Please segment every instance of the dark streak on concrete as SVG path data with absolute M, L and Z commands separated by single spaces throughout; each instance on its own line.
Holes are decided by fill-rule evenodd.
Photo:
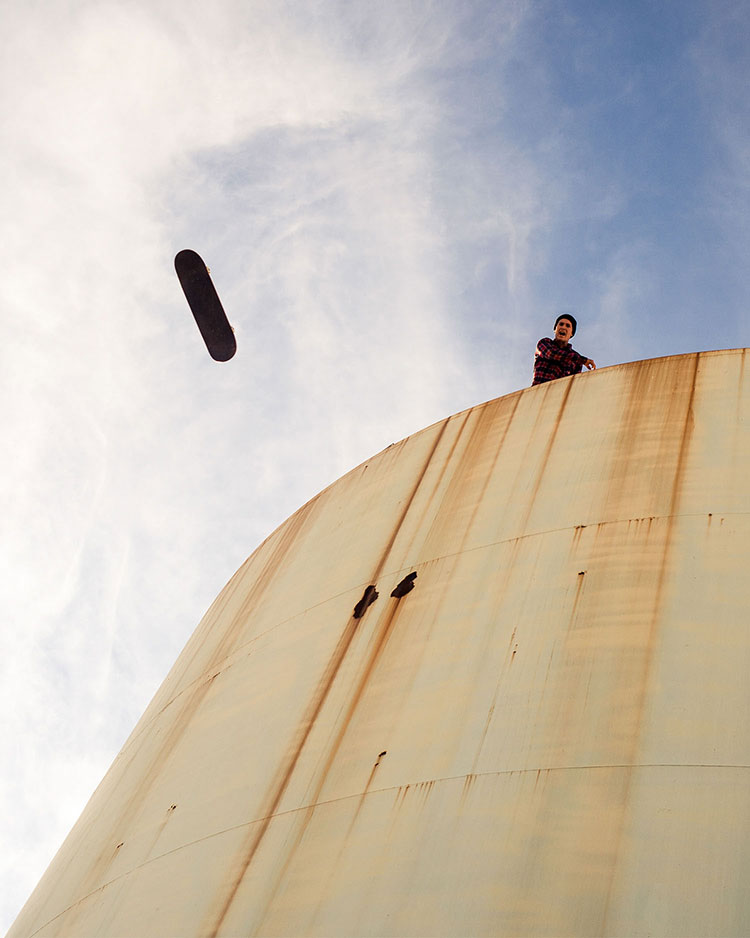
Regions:
M 536 476 L 529 496 L 526 501 L 526 508 L 518 529 L 520 535 L 525 534 L 534 506 L 552 449 L 559 431 L 566 406 L 573 384 L 573 380 L 569 380 L 563 392 L 558 412 L 555 418 L 554 427 L 548 437 L 544 452 L 538 462 Z M 553 384 L 549 381 L 548 385 Z
M 209 692 L 220 671 L 219 664 L 223 662 L 235 644 L 247 620 L 249 612 L 272 583 L 286 553 L 296 540 L 314 512 L 316 500 L 312 500 L 295 514 L 279 535 L 278 541 L 264 562 L 259 574 L 244 600 L 240 609 L 223 631 L 204 668 L 204 674 L 215 671 L 210 677 L 205 677 L 180 697 L 178 714 L 170 720 L 162 742 L 148 758 L 145 768 L 140 771 L 138 780 L 129 793 L 120 812 L 112 816 L 110 822 L 111 834 L 107 839 L 107 844 L 119 841 L 120 831 L 130 829 L 141 812 L 147 793 L 161 773 Z M 97 856 L 80 881 L 79 892 L 85 895 L 93 891 L 103 880 L 115 854 L 107 845 Z M 153 734 L 141 737 L 128 753 L 128 757 L 120 769 L 120 785 L 127 778 L 129 766 L 138 758 L 144 745 L 153 744 Z M 210 630 L 202 635 L 182 667 L 184 673 L 209 640 Z M 218 606 L 214 604 L 214 611 L 225 608 L 237 587 L 236 583 Z M 151 850 L 161 834 L 164 825 L 161 821 L 155 832 L 156 836 L 149 849 Z M 66 920 L 66 928 L 73 923 L 75 912 L 73 909 Z M 114 799 L 110 797 L 102 806 L 102 813 L 106 812 Z
M 146 800 L 146 794 L 153 785 L 184 733 L 213 683 L 214 677 L 195 687 L 185 700 L 177 717 L 171 722 L 161 745 L 154 751 L 140 775 L 121 811 L 113 817 L 110 823 L 111 832 L 102 851 L 98 854 L 81 880 L 78 889 L 79 895 L 87 895 L 100 886 L 121 845 L 119 836 L 123 830 L 131 830 Z M 149 852 L 161 834 L 169 816 L 156 825 L 155 838 L 149 848 Z M 78 906 L 74 906 L 64 921 L 67 929 L 73 924 Z M 116 841 L 119 845 L 113 851 L 108 845 Z
M 482 504 L 500 454 L 517 409 L 521 396 L 516 394 L 511 412 L 507 417 L 502 433 L 498 436 L 494 454 L 489 469 L 484 478 L 480 493 L 474 500 L 474 508 L 466 526 L 461 542 L 461 550 Z M 473 466 L 473 453 L 474 433 L 473 435 L 463 461 Z M 481 428 L 482 434 L 479 440 L 483 441 L 488 431 L 481 426 L 481 421 L 475 432 L 476 434 Z
M 641 679 L 634 693 L 636 701 L 635 709 L 639 716 L 639 723 L 633 735 L 630 758 L 625 760 L 630 767 L 626 774 L 619 825 L 613 846 L 614 859 L 612 863 L 610 880 L 602 914 L 601 934 L 607 934 L 607 922 L 618 870 L 618 858 L 621 852 L 633 773 L 643 725 L 643 716 L 650 676 L 654 662 L 655 637 L 671 555 L 671 551 L 677 512 L 682 490 L 683 481 L 694 423 L 694 404 L 698 371 L 700 363 L 700 352 L 692 356 L 692 372 L 689 378 L 689 388 L 686 405 L 682 414 L 682 429 L 676 449 L 672 485 L 667 516 L 668 529 L 665 538 L 655 591 L 655 597 L 648 629 L 648 637 Z M 680 395 L 673 395 L 679 400 Z
M 358 627 L 358 621 L 352 617 L 349 621 L 337 644 L 305 713 L 300 721 L 297 738 L 292 748 L 290 757 L 281 767 L 270 789 L 270 797 L 261 812 L 262 817 L 258 824 L 254 826 L 247 844 L 243 850 L 244 855 L 239 871 L 229 889 L 212 930 L 207 933 L 213 938 L 217 935 L 235 896 L 265 834 L 281 799 L 288 786 L 294 770 L 318 715 L 326 699 Z
M 583 592 L 585 579 L 585 571 L 581 571 L 576 578 L 576 588 L 570 618 L 570 627 L 573 627 L 575 622 L 579 603 Z
M 429 542 L 432 537 L 441 539 L 443 526 L 449 523 L 455 527 L 459 507 L 466 496 L 467 491 L 471 491 L 471 514 L 464 520 L 460 541 L 455 548 L 456 553 L 460 553 L 483 503 L 484 497 L 494 473 L 496 464 L 516 412 L 521 397 L 520 393 L 514 397 L 510 414 L 500 413 L 505 418 L 501 433 L 495 435 L 494 426 L 497 421 L 496 406 L 490 405 L 468 412 L 445 463 L 446 470 L 451 464 L 469 423 L 469 418 L 474 416 L 473 424 L 462 452 L 458 458 L 458 464 L 451 472 L 451 478 L 441 502 L 440 508 L 425 540 Z M 480 492 L 476 494 L 467 486 L 467 478 L 475 472 L 479 458 L 488 447 L 488 441 L 494 445 L 494 452 L 482 479 Z M 504 399 L 501 403 L 505 408 L 506 403 Z
M 332 766 L 379 659 L 388 641 L 397 617 L 398 601 L 390 603 L 382 618 L 382 622 L 378 622 L 371 651 L 358 682 L 351 696 L 346 710 L 324 760 L 310 798 L 310 805 L 302 815 L 286 858 L 277 876 L 262 913 L 258 919 L 258 924 L 262 923 L 284 878 L 298 846 L 311 820 L 324 785 Z M 356 820 L 378 764 L 377 762 L 373 767 L 360 799 L 349 831 Z
M 387 752 L 381 752 L 373 766 L 364 788 L 358 800 L 346 833 L 340 842 L 338 851 L 335 859 L 330 865 L 330 870 L 326 884 L 320 891 L 315 909 L 311 917 L 311 922 L 314 922 L 325 900 L 330 883 L 334 876 L 349 839 L 352 830 L 359 816 L 365 797 L 370 789 L 381 759 Z
M 256 825 L 243 849 L 238 871 L 210 924 L 201 929 L 202 933 L 216 938 L 289 783 L 316 720 L 330 692 L 361 620 L 349 619 L 298 727 L 296 739 L 269 790 L 265 805 L 261 813 L 262 820 Z M 386 607 L 384 614 L 385 624 L 376 626 L 377 636 L 373 653 L 349 705 L 346 716 L 325 761 L 325 766 L 316 784 L 313 803 L 317 800 L 330 767 L 375 664 L 386 643 L 398 606 L 394 601 Z M 442 424 L 434 442 L 381 554 L 369 582 L 376 583 L 388 559 L 389 555 L 448 426 L 449 419 Z M 271 891 L 263 913 L 256 920 L 260 924 L 273 899 L 286 869 L 315 808 L 310 808 L 306 813 L 292 847 Z

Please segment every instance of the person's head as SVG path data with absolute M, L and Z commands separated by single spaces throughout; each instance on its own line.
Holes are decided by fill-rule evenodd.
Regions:
M 555 338 L 566 344 L 575 333 L 577 326 L 577 322 L 571 314 L 565 313 L 559 315 L 555 322 Z

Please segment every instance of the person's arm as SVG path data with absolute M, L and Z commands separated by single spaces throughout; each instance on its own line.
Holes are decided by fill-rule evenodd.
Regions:
M 590 370 L 595 369 L 596 365 L 594 361 L 582 355 L 570 346 L 559 346 L 551 339 L 545 338 L 540 340 L 537 346 L 537 354 L 547 360 L 565 363 L 569 363 L 571 358 L 571 353 L 575 354 L 575 359 L 579 372 L 584 366 Z
M 585 366 L 588 370 L 592 370 L 596 369 L 596 365 L 594 361 L 579 353 L 572 348 L 568 350 L 574 352 L 577 358 L 577 368 L 578 372 L 582 371 Z

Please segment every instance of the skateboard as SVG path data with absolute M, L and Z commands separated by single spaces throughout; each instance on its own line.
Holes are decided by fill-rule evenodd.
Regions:
M 174 259 L 175 269 L 186 298 L 210 355 L 214 360 L 222 362 L 227 361 L 233 357 L 236 351 L 236 342 L 233 330 L 227 318 L 205 263 L 194 250 L 181 250 Z

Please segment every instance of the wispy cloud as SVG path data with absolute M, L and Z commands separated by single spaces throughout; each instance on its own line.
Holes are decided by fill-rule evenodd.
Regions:
M 402 4 L 385 13 L 369 4 L 217 3 L 208 17 L 198 3 L 27 5 L 11 13 L 9 53 L 1 63 L 8 146 L 2 158 L 6 274 L 0 292 L 6 329 L 0 385 L 9 404 L 0 416 L 8 459 L 3 485 L 2 600 L 7 616 L 2 642 L 3 766 L 4 842 L 27 845 L 4 856 L 3 879 L 10 887 L 3 916 L 11 919 L 203 611 L 249 551 L 295 508 L 359 460 L 472 399 L 472 381 L 455 311 L 451 244 L 476 241 L 470 208 L 447 219 L 444 187 L 459 178 L 459 154 L 444 160 L 446 112 L 434 75 L 467 66 L 478 39 L 452 4 Z M 171 269 L 173 253 L 188 245 L 204 253 L 237 331 L 240 349 L 234 361 L 219 368 L 205 354 Z M 507 209 L 494 208 L 502 238 L 513 244 L 511 286 L 519 280 L 521 240 Z M 50 799 L 50 774 L 60 788 Z M 463 194 L 482 199 L 481 186 Z
M 628 324 L 641 315 L 667 351 L 671 335 L 660 327 L 715 293 L 715 275 L 729 256 L 717 252 L 700 282 L 694 233 L 711 234 L 684 197 L 685 180 L 706 182 L 698 160 L 679 159 L 703 130 L 725 141 L 724 182 L 705 189 L 725 199 L 711 230 L 745 237 L 741 212 L 728 209 L 746 189 L 746 134 L 730 91 L 744 76 L 740 62 L 708 30 L 694 48 L 713 123 L 688 124 L 687 26 L 646 4 L 639 15 L 542 3 L 219 0 L 207 10 L 195 0 L 81 3 L 5 5 L 6 47 L 0 66 L 3 147 L 0 151 L 4 277 L 0 278 L 3 474 L 0 594 L 6 625 L 0 640 L 2 842 L 20 845 L 2 859 L 8 897 L 0 915 L 11 920 L 205 609 L 248 553 L 298 506 L 370 454 L 447 414 L 530 383 L 532 347 L 559 304 L 582 312 L 581 348 L 602 364 L 647 354 L 652 345 Z M 219 367 L 206 355 L 172 270 L 174 253 L 192 246 L 206 258 L 239 340 L 236 359 Z M 738 308 L 746 289 L 737 277 L 730 300 Z

